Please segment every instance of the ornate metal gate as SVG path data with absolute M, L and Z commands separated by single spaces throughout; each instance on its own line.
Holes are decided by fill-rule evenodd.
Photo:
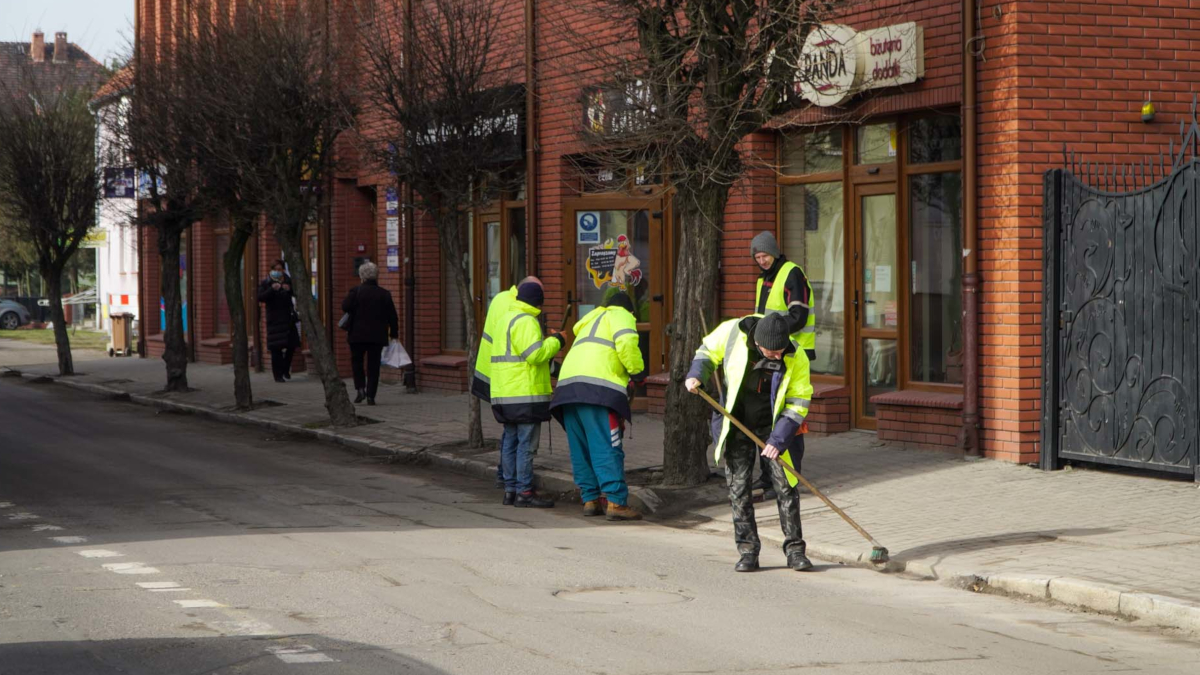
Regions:
M 1181 147 L 1152 163 L 1117 168 L 1082 164 L 1074 157 L 1065 157 L 1067 168 L 1048 171 L 1044 177 L 1044 225 L 1045 247 L 1043 338 L 1042 467 L 1051 470 L 1067 459 L 1190 474 L 1200 482 L 1200 425 L 1200 377 L 1197 333 L 1200 327 L 1200 165 L 1195 152 L 1200 136 L 1193 103 L 1193 125 L 1181 128 Z

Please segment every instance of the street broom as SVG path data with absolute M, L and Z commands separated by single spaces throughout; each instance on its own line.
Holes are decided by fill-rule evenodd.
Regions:
M 782 456 L 778 456 L 773 460 L 782 467 L 785 472 L 802 484 L 813 494 L 820 499 L 871 543 L 873 548 L 870 553 L 870 563 L 886 563 L 889 559 L 888 550 L 880 544 L 866 531 L 803 476 L 782 460 Z M 702 389 L 697 389 L 696 393 L 751 439 L 761 449 L 765 448 L 765 443 Z

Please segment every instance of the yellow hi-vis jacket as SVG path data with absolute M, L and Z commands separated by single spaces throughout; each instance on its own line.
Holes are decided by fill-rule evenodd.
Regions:
M 606 407 L 628 420 L 632 420 L 627 391 L 630 376 L 642 375 L 645 368 L 639 345 L 639 339 L 634 316 L 623 307 L 597 307 L 575 324 L 573 331 L 576 338 L 564 361 L 558 379 L 551 406 L 553 414 L 561 420 L 561 406 L 569 404 L 588 404 Z
M 792 270 L 800 267 L 794 263 L 787 260 L 780 268 L 776 276 L 767 298 L 765 314 L 774 313 L 787 313 L 793 305 L 804 305 L 798 300 L 794 300 L 790 303 L 786 302 L 785 291 L 786 281 Z M 793 341 L 797 343 L 799 349 L 814 353 L 816 332 L 815 324 L 816 318 L 814 307 L 808 306 L 808 312 L 805 326 L 791 336 Z M 760 275 L 756 285 L 755 308 L 759 307 L 761 299 L 763 280 Z M 814 302 L 814 296 L 811 283 L 807 283 L 809 302 Z
M 501 318 L 499 325 L 503 326 L 503 333 L 495 338 L 491 359 L 491 405 L 496 420 L 501 423 L 530 423 L 548 421 L 550 416 L 551 387 L 549 369 L 549 362 L 562 347 L 562 339 L 556 336 L 544 337 L 537 318 L 541 310 L 519 300 L 514 300 L 509 312 Z
M 509 313 L 516 298 L 517 288 L 514 286 L 508 290 L 501 292 L 493 298 L 487 312 L 481 337 L 477 346 L 477 356 L 471 388 L 471 393 L 484 401 L 490 401 L 491 363 L 491 358 L 493 347 L 493 336 L 497 331 L 496 325 L 502 317 Z
M 775 373 L 771 388 L 773 423 L 772 433 L 765 441 L 781 450 L 783 460 L 794 467 L 791 457 L 793 449 L 802 458 L 803 446 L 800 434 L 811 403 L 813 388 L 811 383 L 808 357 L 794 342 L 783 358 L 784 369 Z M 747 327 L 748 319 L 762 318 L 760 314 L 725 321 L 704 339 L 702 345 L 697 351 L 687 377 L 707 381 L 717 367 L 723 367 L 726 382 L 724 407 L 728 410 L 734 409 L 745 373 L 750 352 Z M 721 430 L 715 446 L 715 461 L 719 461 L 732 425 L 727 419 L 722 418 Z M 789 475 L 789 484 L 794 486 L 798 483 Z

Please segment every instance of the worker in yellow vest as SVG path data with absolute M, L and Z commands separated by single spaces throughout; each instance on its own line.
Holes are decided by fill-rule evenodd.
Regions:
M 488 307 L 482 332 L 477 345 L 477 355 L 471 387 L 471 393 L 484 402 L 490 402 L 491 357 L 493 344 L 493 336 L 497 331 L 496 325 L 503 316 L 508 314 L 517 295 L 517 285 L 494 296 Z M 496 487 L 500 488 L 504 487 L 502 462 L 498 461 L 496 475 Z M 542 281 L 535 276 L 528 276 L 519 283 L 532 283 L 542 286 Z
M 501 317 L 499 335 L 495 335 L 491 357 L 491 403 L 495 419 L 505 426 L 501 444 L 503 476 L 505 483 L 504 504 L 520 507 L 551 508 L 555 502 L 538 497 L 533 489 L 533 458 L 539 444 L 541 423 L 550 420 L 551 387 L 549 363 L 563 346 L 565 340 L 555 332 L 543 338 L 542 328 L 538 319 L 544 299 L 542 287 L 534 283 L 523 283 L 518 288 L 516 297 L 508 313 Z
M 803 269 L 783 256 L 774 234 L 764 230 L 753 238 L 751 244 L 752 255 L 761 272 L 756 288 L 755 313 L 762 315 L 781 313 L 787 320 L 791 338 L 806 355 L 810 363 L 816 359 L 815 343 L 816 317 L 814 309 L 814 294 Z M 764 499 L 774 498 L 766 459 L 760 461 L 760 477 L 752 487 L 763 490 Z
M 799 497 L 795 481 L 773 460 L 778 456 L 799 472 L 804 451 L 804 422 L 808 412 L 813 392 L 807 357 L 790 338 L 788 321 L 781 313 L 764 316 L 754 315 L 722 322 L 704 341 L 697 351 L 685 381 L 687 391 L 694 392 L 720 367 L 726 377 L 725 407 L 756 435 L 767 440 L 761 456 L 768 459 L 769 475 L 777 496 L 780 525 L 784 535 L 784 550 L 790 568 L 799 571 L 811 570 L 800 522 Z M 734 569 L 741 573 L 757 570 L 761 544 L 757 531 L 750 481 L 758 448 L 748 436 L 723 419 L 715 447 L 716 462 L 725 457 L 727 482 L 733 514 L 735 541 L 741 556 Z
M 562 423 L 568 436 L 574 480 L 580 490 L 584 516 L 605 515 L 609 521 L 640 520 L 643 514 L 628 506 L 628 487 L 625 479 L 623 441 L 625 422 L 632 420 L 628 392 L 631 374 L 637 380 L 645 377 L 645 368 L 640 349 L 633 302 L 628 294 L 621 292 L 613 295 L 604 306 L 594 309 L 577 322 L 573 329 L 575 341 L 563 363 L 551 405 L 552 414 Z M 607 507 L 602 510 L 599 501 L 602 494 L 607 498 Z

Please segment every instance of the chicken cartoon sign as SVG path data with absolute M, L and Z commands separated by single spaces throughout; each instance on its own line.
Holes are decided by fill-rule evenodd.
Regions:
M 613 268 L 613 284 L 624 290 L 629 286 L 636 286 L 641 282 L 642 274 L 640 268 L 640 261 L 633 253 L 627 235 L 622 234 L 617 237 L 617 253 Z
M 630 287 L 639 285 L 643 277 L 640 260 L 634 255 L 628 237 L 621 233 L 615 242 L 611 238 L 606 240 L 602 246 L 588 249 L 587 269 L 597 290 L 603 288 L 607 285 L 624 290 Z

